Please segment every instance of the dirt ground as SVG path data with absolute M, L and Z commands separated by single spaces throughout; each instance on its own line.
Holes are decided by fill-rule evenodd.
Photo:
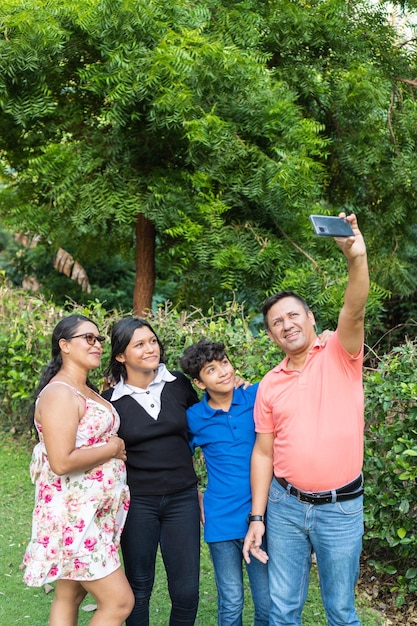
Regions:
M 392 576 L 376 573 L 374 568 L 368 564 L 369 555 L 364 554 L 362 558 L 361 567 L 361 575 L 358 585 L 359 594 L 367 599 L 369 605 L 386 618 L 386 626 L 398 626 L 396 625 L 415 626 L 417 623 L 417 597 L 413 594 L 409 594 L 401 607 L 396 608 L 397 595 L 389 590 L 395 585 L 395 578 Z

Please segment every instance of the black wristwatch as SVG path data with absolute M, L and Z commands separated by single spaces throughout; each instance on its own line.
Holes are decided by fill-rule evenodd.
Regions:
M 265 515 L 252 515 L 251 512 L 248 516 L 247 520 L 250 525 L 251 522 L 258 521 L 265 523 L 264 516 Z

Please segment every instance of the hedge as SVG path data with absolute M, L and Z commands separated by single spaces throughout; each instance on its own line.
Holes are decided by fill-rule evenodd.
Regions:
M 417 569 L 414 556 L 417 552 L 417 404 L 417 381 L 415 373 L 417 362 L 417 342 L 407 341 L 379 359 L 375 367 L 364 371 L 366 433 L 365 431 L 365 548 L 372 557 L 375 570 L 390 573 L 392 578 L 391 592 L 396 594 L 397 605 L 401 605 L 407 592 L 417 592 Z M 78 312 L 86 315 L 96 322 L 102 334 L 109 337 L 112 325 L 122 314 L 117 311 L 108 312 L 98 300 L 85 307 L 70 303 L 63 308 L 58 308 L 43 299 L 12 288 L 4 281 L 0 286 L 0 349 L 3 356 L 0 362 L 0 375 L 2 382 L 0 397 L 0 429 L 20 437 L 28 432 L 27 411 L 42 368 L 49 358 L 51 330 L 63 315 Z M 264 331 L 254 334 L 242 306 L 232 302 L 224 311 L 213 311 L 204 317 L 198 309 L 190 312 L 177 312 L 168 304 L 159 308 L 149 320 L 165 346 L 168 367 L 175 370 L 184 348 L 204 336 L 225 342 L 230 359 L 244 379 L 256 382 L 283 357 Z M 105 344 L 102 362 L 103 370 L 92 373 L 92 379 L 100 388 L 104 379 L 102 372 L 109 360 L 110 341 Z M 204 466 L 200 463 L 199 472 L 204 475 Z

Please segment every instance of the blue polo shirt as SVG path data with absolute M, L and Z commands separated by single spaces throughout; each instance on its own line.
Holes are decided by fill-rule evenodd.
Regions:
M 204 508 L 205 514 L 204 537 L 206 542 L 217 542 L 244 538 L 248 528 L 247 517 L 251 510 L 250 469 L 251 454 L 255 440 L 253 410 L 258 383 L 245 389 L 241 387 L 234 390 L 232 403 L 228 412 L 209 407 L 207 393 L 201 401 L 187 409 L 187 416 L 191 449 L 201 448 L 204 455 L 208 478 L 207 488 L 204 494 Z

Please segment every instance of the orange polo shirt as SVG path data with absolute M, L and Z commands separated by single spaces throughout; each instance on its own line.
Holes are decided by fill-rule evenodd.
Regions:
M 288 356 L 263 378 L 257 391 L 254 413 L 256 433 L 274 433 L 274 444 L 273 463 L 275 476 L 282 477 L 299 489 L 305 491 L 325 491 L 338 488 L 354 480 L 361 473 L 363 461 L 364 403 L 362 378 L 363 348 L 357 356 L 349 355 L 339 342 L 336 330 L 324 347 L 317 341 L 310 351 L 301 371 L 287 369 Z

